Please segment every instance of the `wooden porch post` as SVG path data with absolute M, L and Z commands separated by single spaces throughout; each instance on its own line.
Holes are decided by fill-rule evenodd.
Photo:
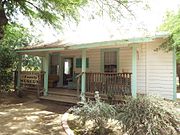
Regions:
M 63 87 L 63 59 L 60 53 L 58 55 L 58 62 L 59 68 L 58 72 L 59 78 L 58 86 Z
M 19 91 L 20 87 L 20 76 L 22 65 L 22 55 L 19 55 L 19 61 L 17 67 L 18 72 L 17 77 L 17 88 Z
M 85 96 L 86 82 L 86 73 L 85 75 L 86 69 L 86 49 L 83 49 L 82 52 L 82 72 L 85 74 L 82 74 L 81 85 L 81 101 L 84 102 L 85 100 Z
M 47 96 L 48 94 L 48 82 L 49 68 L 49 54 L 46 54 L 45 58 L 44 56 L 43 59 L 43 69 L 45 73 L 44 76 L 44 96 Z
M 132 93 L 132 97 L 135 98 L 137 97 L 137 56 L 136 47 L 137 46 L 133 45 L 132 50 L 132 88 L 131 89 Z

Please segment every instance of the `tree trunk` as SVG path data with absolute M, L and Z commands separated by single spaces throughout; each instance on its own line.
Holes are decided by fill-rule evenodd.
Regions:
M 2 0 L 0 0 L 0 39 L 2 39 L 4 34 L 3 26 L 5 26 L 8 22 L 8 20 L 6 16 L 4 8 L 4 4 Z

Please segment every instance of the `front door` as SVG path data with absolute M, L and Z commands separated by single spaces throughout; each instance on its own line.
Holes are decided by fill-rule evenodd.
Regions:
M 68 86 L 68 83 L 73 81 L 73 58 L 64 58 L 64 63 L 62 64 L 64 64 L 63 68 L 64 66 L 63 71 L 63 84 L 64 86 Z

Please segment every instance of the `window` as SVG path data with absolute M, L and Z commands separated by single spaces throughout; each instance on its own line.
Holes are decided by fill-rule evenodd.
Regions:
M 76 58 L 76 68 L 81 68 L 82 66 L 82 58 Z M 86 58 L 86 68 L 90 67 L 89 66 L 89 58 Z
M 108 52 L 104 52 L 104 72 L 117 72 L 117 51 L 106 51 Z

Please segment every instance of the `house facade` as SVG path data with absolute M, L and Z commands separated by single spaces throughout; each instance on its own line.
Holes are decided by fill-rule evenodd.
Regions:
M 83 97 L 87 91 L 92 93 L 97 90 L 103 94 L 110 90 L 114 92 L 114 94 L 122 94 L 122 93 L 129 94 L 135 97 L 139 94 L 155 95 L 174 100 L 176 99 L 176 59 L 175 50 L 168 52 L 158 49 L 160 45 L 166 41 L 169 35 L 161 35 L 152 37 L 138 38 L 123 40 L 117 40 L 100 42 L 79 44 L 64 44 L 60 41 L 50 44 L 41 45 L 28 47 L 17 50 L 17 52 L 20 56 L 23 55 L 29 55 L 38 56 L 42 58 L 42 71 L 44 71 L 43 85 L 44 91 L 44 96 L 47 96 L 49 91 L 51 87 L 72 89 L 76 89 L 79 84 L 79 94 Z M 18 88 L 21 84 L 21 67 L 19 64 L 19 79 Z M 81 83 L 77 84 L 77 76 L 80 75 L 80 82 Z

